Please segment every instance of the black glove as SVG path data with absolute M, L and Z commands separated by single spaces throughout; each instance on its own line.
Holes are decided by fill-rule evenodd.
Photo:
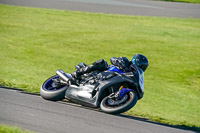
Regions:
M 117 57 L 114 57 L 110 58 L 110 60 L 111 64 L 118 67 L 119 69 L 127 71 L 125 70 L 128 69 L 130 64 L 129 60 L 125 57 L 121 57 L 115 58 Z

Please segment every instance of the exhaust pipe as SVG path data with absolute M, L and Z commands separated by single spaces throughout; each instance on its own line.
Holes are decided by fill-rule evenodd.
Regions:
M 70 80 L 70 76 L 69 78 L 68 76 L 63 70 L 59 69 L 56 71 L 56 74 L 63 80 L 67 82 Z

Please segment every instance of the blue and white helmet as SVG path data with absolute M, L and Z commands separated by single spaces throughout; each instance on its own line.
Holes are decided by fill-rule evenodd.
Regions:
M 135 65 L 140 68 L 144 71 L 147 69 L 148 65 L 148 60 L 144 55 L 138 54 L 136 54 L 132 57 L 131 62 L 134 66 Z

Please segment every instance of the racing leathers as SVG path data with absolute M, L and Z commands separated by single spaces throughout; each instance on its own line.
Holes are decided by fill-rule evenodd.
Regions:
M 99 71 L 99 72 L 107 70 L 112 65 L 108 65 L 108 64 L 105 60 L 101 59 L 96 61 L 90 65 L 87 65 L 83 63 L 79 63 L 79 64 L 75 66 L 76 70 L 76 71 L 72 73 L 72 77 L 76 79 L 79 79 L 83 74 L 88 73 L 95 71 Z M 126 57 L 114 57 L 110 58 L 110 60 L 111 64 L 124 72 L 126 72 L 130 71 L 130 67 L 129 67 L 131 63 L 130 62 Z

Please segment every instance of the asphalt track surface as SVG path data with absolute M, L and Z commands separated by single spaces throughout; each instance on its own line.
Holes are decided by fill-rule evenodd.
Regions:
M 21 6 L 35 7 L 44 8 L 59 9 L 63 10 L 80 11 L 90 12 L 101 13 L 122 14 L 130 15 L 147 16 L 171 17 L 190 18 L 200 18 L 200 4 L 191 4 L 187 3 L 171 2 L 155 1 L 149 0 L 0 0 L 0 4 L 5 4 Z
M 61 101 L 57 102 L 48 101 L 43 99 L 37 95 L 33 95 L 22 93 L 20 91 L 4 88 L 0 88 L 0 124 L 4 124 L 9 125 L 16 126 L 33 131 L 37 133 L 191 133 L 195 131 L 185 130 L 170 126 L 149 121 L 148 120 L 134 117 L 129 117 L 125 115 L 112 115 L 108 114 L 89 108 L 82 107 L 77 105 L 66 102 Z

